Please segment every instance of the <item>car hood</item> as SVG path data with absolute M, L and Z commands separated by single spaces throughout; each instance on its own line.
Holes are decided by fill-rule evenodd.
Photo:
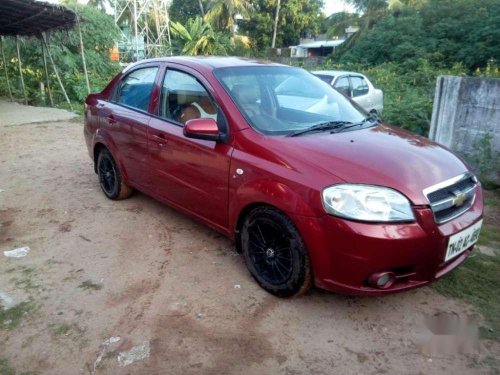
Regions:
M 307 168 L 321 169 L 325 172 L 349 183 L 362 183 L 390 187 L 403 193 L 416 205 L 429 204 L 422 191 L 426 188 L 466 172 L 468 168 L 462 160 L 446 148 L 424 137 L 399 129 L 383 125 L 370 128 L 334 134 L 328 132 L 318 133 L 291 138 L 274 138 L 280 145 L 280 150 L 288 149 L 287 155 L 293 155 L 297 162 L 293 165 L 302 165 Z

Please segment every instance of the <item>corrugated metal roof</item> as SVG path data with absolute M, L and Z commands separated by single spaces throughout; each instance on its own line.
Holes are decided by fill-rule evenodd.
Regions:
M 31 0 L 0 0 L 0 35 L 15 35 L 34 36 L 38 35 L 42 32 L 54 29 L 67 29 L 73 27 L 76 21 L 76 16 L 74 12 L 62 6 Z
M 331 40 L 327 41 L 316 41 L 314 42 L 301 44 L 296 46 L 296 47 L 303 48 L 311 48 L 332 47 L 336 47 L 342 44 L 345 40 Z

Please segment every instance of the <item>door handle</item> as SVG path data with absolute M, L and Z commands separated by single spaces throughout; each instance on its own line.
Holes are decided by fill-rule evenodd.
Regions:
M 159 147 L 163 147 L 166 145 L 167 141 L 165 135 L 160 133 L 161 134 L 156 134 L 152 135 L 152 139 L 156 142 Z
M 116 123 L 117 121 L 113 115 L 109 115 L 108 118 L 109 124 L 111 125 Z

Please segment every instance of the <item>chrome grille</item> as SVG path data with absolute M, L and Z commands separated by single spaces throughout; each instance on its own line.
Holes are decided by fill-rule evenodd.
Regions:
M 474 202 L 478 182 L 475 176 L 470 173 L 466 173 L 428 188 L 423 191 L 425 195 L 428 199 L 436 221 L 438 223 L 443 223 L 459 216 L 469 209 Z

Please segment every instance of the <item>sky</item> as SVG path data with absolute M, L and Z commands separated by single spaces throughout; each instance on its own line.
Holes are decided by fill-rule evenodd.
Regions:
M 345 0 L 324 0 L 324 4 L 323 11 L 327 16 L 333 13 L 339 12 L 344 10 L 344 9 L 350 12 L 354 12 L 354 10 L 352 6 L 351 5 L 347 5 Z M 47 1 L 52 3 L 56 3 L 59 1 L 57 0 L 44 0 L 42 1 Z M 77 1 L 81 3 L 85 3 L 89 0 L 79 0 Z
M 327 16 L 331 15 L 333 13 L 340 12 L 344 10 L 348 11 L 349 12 L 354 12 L 354 8 L 350 5 L 348 3 L 347 5 L 345 0 L 324 0 L 324 4 L 323 11 Z

